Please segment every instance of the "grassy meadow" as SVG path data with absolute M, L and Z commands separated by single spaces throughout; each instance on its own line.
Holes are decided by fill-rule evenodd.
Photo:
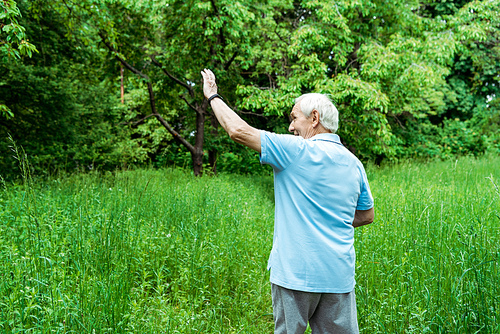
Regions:
M 0 333 L 273 333 L 272 309 L 266 265 L 272 242 L 274 209 L 272 176 L 225 176 L 194 178 L 188 173 L 177 169 L 154 170 L 144 169 L 109 173 L 88 173 L 36 181 L 24 170 L 24 184 L 0 183 Z M 425 164 L 411 162 L 385 167 L 368 166 L 367 171 L 376 204 L 376 218 L 374 224 L 356 229 L 358 317 L 361 333 L 500 333 L 500 157 L 491 156 Z

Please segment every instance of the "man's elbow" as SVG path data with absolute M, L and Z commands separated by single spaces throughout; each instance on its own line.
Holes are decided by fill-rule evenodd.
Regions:
M 237 127 L 233 127 L 229 129 L 227 131 L 232 141 L 239 142 L 240 138 L 241 139 L 243 131 L 243 127 L 239 126 Z
M 261 152 L 260 131 L 252 127 L 247 124 L 241 124 L 243 125 L 236 126 L 226 130 L 232 140 L 238 143 L 246 146 L 260 153 Z
M 373 208 L 371 209 L 370 209 L 365 217 L 365 221 L 363 225 L 367 225 L 373 223 L 375 217 L 374 216 L 374 212 Z
M 246 125 L 243 125 L 235 126 L 228 130 L 228 133 L 231 139 L 236 142 L 241 144 L 245 144 L 249 135 L 248 125 L 244 124 Z
M 370 217 L 372 218 L 367 219 L 364 224 L 365 225 L 367 225 L 373 223 L 374 219 L 374 217 Z
M 373 223 L 375 217 L 374 216 L 374 210 L 373 208 L 369 210 L 368 217 L 366 217 L 366 224 L 370 224 Z

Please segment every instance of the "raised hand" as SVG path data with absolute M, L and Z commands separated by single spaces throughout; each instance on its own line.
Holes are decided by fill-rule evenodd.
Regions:
M 207 99 L 212 96 L 212 95 L 217 94 L 217 86 L 215 81 L 215 77 L 214 73 L 210 70 L 208 69 L 204 69 L 201 73 L 203 77 L 204 80 L 203 85 L 203 92 L 205 96 Z

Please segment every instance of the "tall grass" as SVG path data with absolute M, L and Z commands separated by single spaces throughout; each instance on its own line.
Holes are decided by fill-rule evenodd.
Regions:
M 78 175 L 43 183 L 9 187 L 0 194 L 0 332 L 63 333 L 153 333 L 264 332 L 272 319 L 265 266 L 272 238 L 272 178 L 258 179 L 222 177 L 196 179 L 178 170 L 140 170 L 101 175 L 96 174 Z M 36 196 L 28 198 L 31 191 Z
M 35 183 L 29 174 L 29 168 L 23 168 L 24 184 L 0 184 L 0 333 L 271 333 L 273 327 L 269 285 L 266 265 L 272 242 L 273 208 L 272 177 L 217 176 L 197 178 L 176 169 L 121 171 L 105 174 L 91 173 L 56 178 Z M 500 333 L 500 289 L 499 285 L 500 237 L 500 157 L 478 159 L 464 158 L 457 161 L 426 164 L 408 163 L 384 168 L 368 167 L 370 183 L 376 202 L 376 222 L 356 230 L 358 316 L 362 333 Z
M 372 190 L 376 201 L 376 220 L 372 226 L 357 231 L 357 289 L 359 315 L 363 332 L 368 333 L 500 333 L 500 271 L 498 267 L 500 260 L 500 161 L 500 157 L 490 157 L 477 160 L 473 158 L 463 158 L 459 160 L 426 164 L 414 163 L 405 163 L 394 168 L 369 169 Z

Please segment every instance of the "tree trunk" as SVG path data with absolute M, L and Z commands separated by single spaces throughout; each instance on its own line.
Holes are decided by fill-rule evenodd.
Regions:
M 196 132 L 194 149 L 191 154 L 193 162 L 193 170 L 195 176 L 201 176 L 203 171 L 203 152 L 204 134 L 204 130 L 205 114 L 203 108 L 204 106 L 206 110 L 204 103 L 201 108 L 197 111 L 196 116 Z
M 121 95 L 121 103 L 124 104 L 124 69 L 122 65 L 120 68 L 121 83 L 121 87 L 120 91 Z
M 194 176 L 201 176 L 203 172 L 203 151 L 196 150 L 193 154 L 192 152 L 191 154 L 193 165 Z
M 215 147 L 211 147 L 209 151 L 209 163 L 211 167 L 213 174 L 217 174 L 217 167 L 216 165 L 218 153 L 217 149 Z M 210 118 L 211 124 L 211 133 L 215 138 L 218 134 L 218 133 L 217 129 L 219 124 L 217 118 L 212 114 Z

